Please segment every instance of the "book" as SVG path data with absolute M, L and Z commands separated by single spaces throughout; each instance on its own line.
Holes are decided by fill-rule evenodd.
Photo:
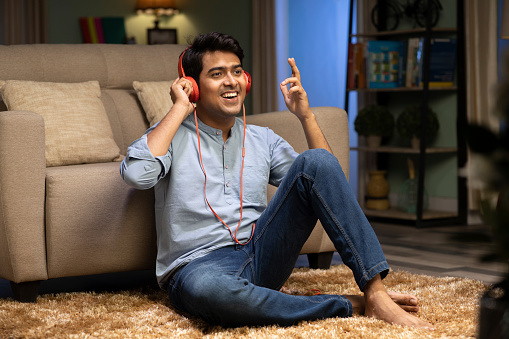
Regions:
M 354 89 L 356 88 L 355 83 L 355 75 L 354 71 L 355 63 L 354 49 L 355 49 L 354 45 L 356 44 L 352 43 L 349 43 L 348 51 L 347 64 L 347 88 L 350 89 Z
M 85 17 L 80 17 L 79 20 L 80 25 L 82 34 L 83 42 L 86 43 L 92 43 L 91 38 L 88 23 L 88 19 Z
M 102 17 L 101 20 L 104 37 L 106 43 L 121 44 L 126 43 L 126 33 L 124 19 L 123 17 Z
M 347 89 L 365 88 L 366 86 L 365 64 L 364 51 L 364 43 L 351 43 L 350 42 L 348 52 L 347 80 Z
M 362 43 L 357 43 L 355 47 L 355 83 L 358 88 L 366 88 L 366 66 L 365 49 L 365 45 Z
M 367 51 L 367 82 L 369 88 L 395 88 L 400 86 L 400 57 L 403 53 L 403 45 L 401 41 L 372 40 L 368 42 Z
M 405 86 L 407 87 L 418 87 L 420 84 L 420 59 L 422 44 L 422 38 L 408 38 L 407 49 L 406 77 Z
M 401 52 L 399 58 L 399 62 L 398 83 L 398 87 L 405 87 L 406 79 L 407 56 L 408 46 L 408 41 L 406 40 L 401 40 Z
M 429 79 L 428 78 L 429 87 L 451 87 L 454 85 L 454 81 L 456 64 L 456 57 L 457 43 L 455 38 L 435 38 L 430 40 L 430 52 Z M 420 80 L 420 84 L 422 87 L 422 77 Z M 421 62 L 421 70 L 422 68 L 422 60 Z
M 91 38 L 91 42 L 94 43 L 98 43 L 97 35 L 95 27 L 95 22 L 93 17 L 87 17 L 88 26 L 89 32 Z
M 98 43 L 105 43 L 104 33 L 103 31 L 101 18 L 99 17 L 95 17 L 94 19 L 95 29 L 97 36 Z

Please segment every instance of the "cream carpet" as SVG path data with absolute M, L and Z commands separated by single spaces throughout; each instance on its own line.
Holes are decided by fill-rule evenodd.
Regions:
M 339 338 L 467 338 L 476 336 L 480 295 L 489 287 L 480 281 L 457 278 L 441 278 L 411 274 L 407 272 L 392 272 L 384 281 L 389 291 L 415 294 L 420 300 L 421 309 L 416 315 L 437 327 L 435 331 L 411 329 L 360 316 L 303 322 L 291 327 L 270 326 L 266 327 L 247 327 L 232 329 L 210 326 L 201 321 L 176 312 L 172 309 L 164 292 L 153 288 L 111 293 L 60 293 L 40 296 L 36 304 L 22 304 L 9 299 L 0 300 L 0 338 L 169 338 Z M 324 293 L 349 294 L 360 294 L 349 269 L 342 264 L 327 270 L 295 269 L 284 289 L 286 293 L 303 294 L 312 289 L 319 289 Z

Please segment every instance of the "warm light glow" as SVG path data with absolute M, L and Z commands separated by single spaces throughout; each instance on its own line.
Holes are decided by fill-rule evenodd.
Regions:
M 165 15 L 169 15 L 178 14 L 178 10 L 175 5 L 175 0 L 138 0 L 136 6 L 136 12 L 139 14 L 155 14 L 156 16 Z
M 502 6 L 502 14 L 501 23 L 500 38 L 505 39 L 509 39 L 509 0 L 504 0 Z

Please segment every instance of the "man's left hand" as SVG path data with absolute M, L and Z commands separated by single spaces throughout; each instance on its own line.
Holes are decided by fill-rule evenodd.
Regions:
M 280 84 L 280 88 L 284 98 L 287 108 L 301 120 L 305 120 L 313 116 L 312 112 L 309 105 L 309 101 L 306 92 L 302 86 L 300 73 L 298 69 L 294 58 L 289 58 L 288 61 L 292 71 L 292 76 L 286 79 Z

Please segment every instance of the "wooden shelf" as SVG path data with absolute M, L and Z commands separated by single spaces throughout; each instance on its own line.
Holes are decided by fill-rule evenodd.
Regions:
M 421 150 L 408 147 L 400 147 L 384 146 L 376 147 L 360 146 L 358 147 L 351 147 L 350 150 L 358 151 L 363 152 L 388 153 L 414 154 L 419 154 Z M 455 147 L 439 147 L 435 148 L 426 148 L 426 154 L 451 153 L 455 153 L 459 150 Z
M 397 87 L 395 88 L 359 88 L 347 89 L 348 92 L 352 91 L 365 92 L 412 92 L 423 91 L 423 87 Z M 430 91 L 453 91 L 457 90 L 457 86 L 442 86 L 438 87 L 434 86 L 427 89 Z
M 417 34 L 421 35 L 426 32 L 426 28 L 418 28 L 414 29 L 400 30 L 365 33 L 351 34 L 350 37 L 381 37 L 385 36 L 408 35 Z M 432 28 L 431 31 L 433 33 L 457 33 L 457 28 Z
M 402 211 L 395 207 L 393 207 L 387 210 L 374 210 L 363 208 L 364 214 L 368 217 L 379 217 L 384 218 L 410 220 L 414 221 L 418 219 L 417 218 L 415 213 L 407 213 Z M 439 219 L 448 218 L 453 218 L 458 216 L 457 212 L 438 211 L 430 210 L 424 210 L 422 219 L 425 220 Z

